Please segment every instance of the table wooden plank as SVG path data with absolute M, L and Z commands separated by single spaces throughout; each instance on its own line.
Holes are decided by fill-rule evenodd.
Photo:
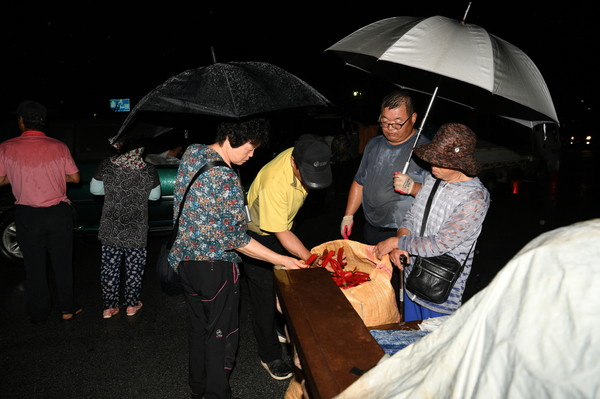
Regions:
M 311 397 L 315 399 L 328 399 L 334 397 L 359 378 L 360 374 L 372 368 L 384 355 L 384 351 L 372 336 L 354 309 L 326 270 L 321 267 L 299 270 L 275 270 L 276 289 L 281 307 L 286 319 L 291 338 L 296 348 Z

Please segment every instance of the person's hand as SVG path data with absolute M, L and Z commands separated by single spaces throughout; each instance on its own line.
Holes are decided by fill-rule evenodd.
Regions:
M 282 264 L 287 270 L 304 269 L 310 267 L 302 261 L 291 257 L 286 256 L 284 261 Z
M 398 249 L 393 249 L 390 253 L 390 259 L 394 265 L 400 269 L 402 271 L 404 270 L 404 266 L 410 263 L 410 258 L 407 251 Z
M 401 193 L 410 195 L 414 185 L 414 181 L 409 175 L 398 172 L 394 172 L 393 182 L 394 184 L 394 190 Z
M 374 250 L 374 254 L 378 259 L 382 259 L 383 256 L 391 252 L 392 250 L 397 249 L 398 241 L 398 237 L 391 237 L 387 239 L 376 244 Z
M 341 224 L 341 234 L 344 239 L 348 239 L 352 232 L 352 228 L 354 223 L 353 220 L 353 215 L 347 215 L 343 217 Z

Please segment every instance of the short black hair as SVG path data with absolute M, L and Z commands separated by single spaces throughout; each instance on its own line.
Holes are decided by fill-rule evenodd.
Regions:
M 33 130 L 38 131 L 42 130 L 45 126 L 46 125 L 46 121 L 45 117 L 32 115 L 33 116 L 23 117 L 23 124 L 27 131 L 28 130 Z
M 412 115 L 415 111 L 415 102 L 413 97 L 408 91 L 404 90 L 395 90 L 384 97 L 381 104 L 381 111 L 385 108 L 395 109 L 399 107 L 404 104 L 406 108 L 408 116 Z
M 239 147 L 247 143 L 253 144 L 256 148 L 267 145 L 271 127 L 269 122 L 263 118 L 255 118 L 236 122 L 222 122 L 217 126 L 216 139 L 217 143 L 222 144 L 228 137 L 230 143 L 233 148 Z
M 40 130 L 44 127 L 46 123 L 47 111 L 46 107 L 42 104 L 36 101 L 28 100 L 24 100 L 19 103 L 15 112 L 16 115 L 22 117 L 24 126 L 28 130 Z

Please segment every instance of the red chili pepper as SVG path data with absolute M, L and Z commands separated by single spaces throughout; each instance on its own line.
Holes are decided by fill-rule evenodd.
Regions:
M 337 262 L 335 258 L 331 257 L 329 260 L 329 264 L 330 264 L 335 274 L 341 277 L 340 268 L 339 263 Z
M 344 271 L 335 258 L 331 258 L 329 262 L 330 262 L 334 271 L 341 279 L 343 284 L 345 285 L 346 281 L 346 278 L 344 274 Z
M 370 281 L 370 277 L 369 273 L 359 271 L 356 266 L 352 271 L 343 270 L 347 263 L 343 261 L 344 253 L 344 248 L 342 247 L 337 250 L 337 257 L 335 249 L 330 251 L 326 249 L 320 257 L 322 261 L 320 266 L 325 267 L 329 263 L 333 272 L 330 273 L 337 286 L 343 289 L 355 287 L 367 281 Z M 309 264 L 309 260 L 314 257 L 319 260 L 319 255 L 311 254 L 311 257 L 305 263 Z M 311 263 L 315 261 L 312 259 Z
M 335 274 L 340 277 L 343 277 L 343 271 L 339 265 L 335 258 L 332 257 L 329 261 L 329 263 L 331 266 Z
M 311 256 L 304 262 L 308 265 L 310 265 L 317 259 L 318 255 L 316 254 L 311 254 Z
M 337 260 L 340 265 L 343 268 L 346 264 L 343 260 L 344 250 L 343 246 L 338 249 L 337 256 Z
M 323 261 L 321 265 L 323 267 L 325 267 L 327 264 L 332 258 L 335 253 L 334 251 L 331 251 L 327 253 L 323 259 Z

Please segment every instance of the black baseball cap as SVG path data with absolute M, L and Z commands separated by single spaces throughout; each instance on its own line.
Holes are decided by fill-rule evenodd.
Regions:
M 300 171 L 302 181 L 308 187 L 312 189 L 323 189 L 329 187 L 332 182 L 332 173 L 330 164 L 332 153 L 330 147 L 323 137 L 311 134 L 304 134 L 299 137 L 295 143 L 292 155 L 297 166 Z
M 37 102 L 29 100 L 25 100 L 20 103 L 16 109 L 15 114 L 21 116 L 26 119 L 46 119 L 47 111 L 45 106 Z

